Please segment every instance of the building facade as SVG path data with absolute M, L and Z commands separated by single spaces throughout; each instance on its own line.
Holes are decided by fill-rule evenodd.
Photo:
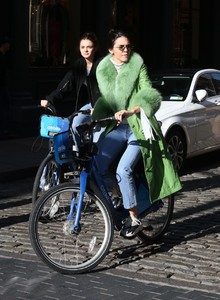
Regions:
M 113 27 L 121 28 L 129 32 L 133 38 L 135 48 L 143 57 L 150 73 L 160 69 L 206 67 L 220 68 L 219 56 L 220 50 L 219 32 L 220 28 L 220 19 L 218 15 L 220 7 L 220 0 L 157 0 L 151 1 L 137 0 L 26 0 L 7 0 L 0 3 L 0 35 L 6 35 L 13 41 L 10 56 L 10 66 L 8 79 L 12 103 L 16 108 L 37 104 L 54 88 L 78 56 L 77 45 L 80 34 L 86 31 L 94 31 L 99 38 L 103 54 L 107 53 L 106 44 L 106 38 L 108 30 Z M 19 111 L 14 112 L 19 115 Z

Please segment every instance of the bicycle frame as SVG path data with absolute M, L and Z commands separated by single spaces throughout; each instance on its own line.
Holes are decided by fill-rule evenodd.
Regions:
M 112 199 L 106 187 L 105 183 L 103 179 L 99 174 L 94 158 L 92 160 L 88 165 L 86 170 L 82 170 L 80 174 L 80 194 L 77 202 L 77 206 L 75 206 L 75 196 L 71 199 L 70 212 L 68 219 L 74 221 L 72 228 L 72 232 L 79 233 L 80 231 L 80 221 L 81 211 L 83 200 L 84 195 L 87 187 L 93 191 L 97 195 L 101 195 L 103 199 L 104 196 L 105 201 L 108 203 L 115 226 L 121 226 L 122 220 L 128 217 L 128 210 L 124 209 L 118 210 L 114 207 Z M 163 202 L 160 200 L 152 204 L 151 203 L 149 198 L 146 198 L 146 189 L 145 194 L 144 204 L 139 211 L 139 216 L 142 217 L 146 216 L 149 213 L 155 211 L 159 208 L 163 206 Z M 75 217 L 73 216 L 75 212 Z

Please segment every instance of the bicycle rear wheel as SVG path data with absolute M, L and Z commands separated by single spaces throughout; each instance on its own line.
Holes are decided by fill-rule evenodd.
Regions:
M 79 234 L 72 231 L 73 221 L 68 221 L 68 217 L 70 212 L 70 205 L 73 195 L 77 204 L 77 199 L 80 191 L 79 187 L 73 185 L 70 183 L 63 183 L 56 187 L 53 187 L 39 198 L 31 213 L 29 221 L 29 231 L 31 243 L 37 255 L 51 268 L 58 272 L 66 274 L 76 274 L 90 271 L 100 263 L 106 256 L 111 246 L 114 233 L 114 228 L 110 210 L 104 199 L 101 199 L 88 190 L 85 192 L 81 213 Z M 51 211 L 51 204 L 53 201 L 53 208 Z
M 45 157 L 43 161 L 41 163 L 37 171 L 34 182 L 33 186 L 32 195 L 32 204 L 34 204 L 41 195 L 50 188 L 57 185 L 61 182 L 63 178 L 63 174 L 61 168 L 62 167 L 56 163 L 54 155 L 53 153 Z
M 143 230 L 138 233 L 137 236 L 141 241 L 148 243 L 156 242 L 160 239 L 161 239 L 167 230 L 170 224 L 172 218 L 174 206 L 174 195 L 171 195 L 161 200 L 156 201 L 147 212 L 140 217 L 141 220 L 143 225 Z

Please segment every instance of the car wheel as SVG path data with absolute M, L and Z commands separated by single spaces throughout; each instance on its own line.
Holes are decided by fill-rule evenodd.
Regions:
M 170 154 L 175 168 L 180 175 L 182 173 L 185 166 L 186 154 L 186 141 L 183 133 L 175 128 L 168 133 L 166 137 L 166 141 L 168 146 L 168 149 Z

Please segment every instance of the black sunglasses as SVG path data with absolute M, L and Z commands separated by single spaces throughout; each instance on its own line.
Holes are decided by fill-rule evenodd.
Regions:
M 126 45 L 120 45 L 116 47 L 113 47 L 119 49 L 120 51 L 124 51 L 127 47 L 127 50 L 129 50 L 133 49 L 133 46 L 130 44 Z

